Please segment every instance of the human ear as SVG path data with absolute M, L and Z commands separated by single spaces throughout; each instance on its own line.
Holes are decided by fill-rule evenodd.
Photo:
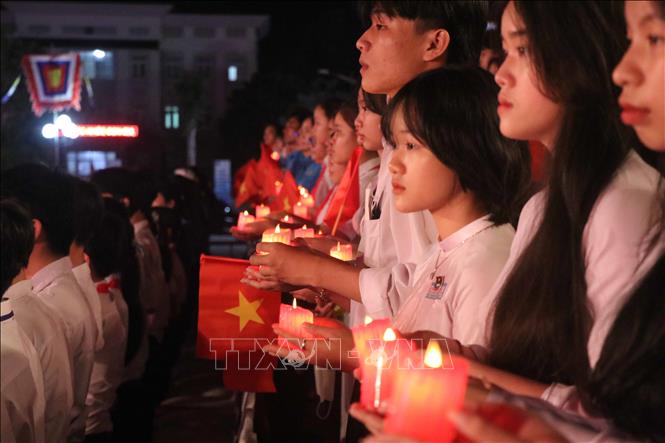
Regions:
M 35 244 L 39 239 L 40 241 L 42 236 L 43 230 L 43 226 L 40 220 L 36 219 L 32 219 L 34 234 L 34 240 Z
M 436 29 L 428 31 L 427 42 L 427 47 L 423 55 L 423 59 L 428 62 L 433 61 L 443 56 L 448 48 L 450 43 L 450 36 L 447 30 L 443 29 Z

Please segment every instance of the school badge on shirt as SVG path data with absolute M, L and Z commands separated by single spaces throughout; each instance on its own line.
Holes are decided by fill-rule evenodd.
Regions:
M 435 276 L 432 280 L 431 286 L 426 296 L 426 298 L 434 300 L 440 300 L 443 296 L 446 290 L 448 284 L 445 280 L 445 276 Z

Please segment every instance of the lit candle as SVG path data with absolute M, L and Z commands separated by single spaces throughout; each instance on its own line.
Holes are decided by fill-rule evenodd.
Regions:
M 274 184 L 275 188 L 275 195 L 279 195 L 281 192 L 283 184 L 281 181 L 277 180 Z
M 381 339 L 386 329 L 391 327 L 391 321 L 388 319 L 382 319 L 372 320 L 370 316 L 366 316 L 364 325 L 359 325 L 352 328 L 352 332 L 354 340 L 354 343 L 359 359 L 361 369 L 370 356 L 371 352 L 369 341 L 373 340 L 377 341 Z
M 386 418 L 384 424 L 385 433 L 400 435 L 424 441 L 439 442 L 452 442 L 456 435 L 455 428 L 446 417 L 452 411 L 462 409 L 467 382 L 468 362 L 460 358 L 451 358 L 452 365 L 442 368 L 443 360 L 440 348 L 437 342 L 431 340 L 425 355 L 423 368 L 399 371 L 394 384 Z
M 263 232 L 262 238 L 262 242 L 279 242 L 287 244 L 290 244 L 291 238 L 291 229 L 283 228 L 282 229 L 279 224 L 273 229 L 268 229 Z
M 308 208 L 312 208 L 316 205 L 314 199 L 311 194 L 305 194 L 303 195 L 302 195 L 299 201 L 306 207 Z
M 290 223 L 292 220 L 288 217 L 290 216 L 286 215 L 282 218 L 281 222 L 282 221 L 286 223 Z
M 309 218 L 309 212 L 307 207 L 303 205 L 301 201 L 300 201 L 298 202 L 297 202 L 294 208 L 294 214 L 299 217 L 307 219 Z
M 294 297 L 292 305 L 280 304 L 279 327 L 295 337 L 307 338 L 311 338 L 311 334 L 302 329 L 302 323 L 313 323 L 313 315 L 312 311 L 298 307 Z
M 244 211 L 243 213 L 239 214 L 238 220 L 237 227 L 239 230 L 244 230 L 247 224 L 255 221 L 255 217 L 252 215 L 247 212 L 249 211 Z
M 390 398 L 395 378 L 398 370 L 399 352 L 403 347 L 398 346 L 397 335 L 391 328 L 387 328 L 384 332 L 378 348 L 370 353 L 370 359 L 366 359 L 362 367 L 362 377 L 360 389 L 360 401 L 364 406 L 376 409 Z
M 314 230 L 313 228 L 308 228 L 307 225 L 303 225 L 302 228 L 295 229 L 294 232 L 294 238 L 313 238 L 315 237 Z
M 272 160 L 277 161 L 279 161 L 280 157 L 280 154 L 278 152 L 274 151 L 273 151 L 270 156 Z
M 260 205 L 256 207 L 256 218 L 266 218 L 270 213 L 270 207 L 263 205 L 265 204 L 260 204 Z
M 339 241 L 336 246 L 332 247 L 330 251 L 330 255 L 335 258 L 345 261 L 349 261 L 353 260 L 353 252 L 351 244 L 341 244 Z

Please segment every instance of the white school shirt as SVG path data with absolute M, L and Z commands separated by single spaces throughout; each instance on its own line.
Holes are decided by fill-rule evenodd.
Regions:
M 388 298 L 405 298 L 400 292 L 411 293 L 406 298 L 395 318 L 394 325 L 400 332 L 407 333 L 426 330 L 436 332 L 442 336 L 458 340 L 462 343 L 484 345 L 486 319 L 478 316 L 478 305 L 488 297 L 491 288 L 509 256 L 510 248 L 515 230 L 508 224 L 497 226 L 490 220 L 490 216 L 486 215 L 465 226 L 433 246 L 429 257 L 425 262 L 418 264 L 408 264 L 399 268 L 400 272 L 394 272 L 388 294 Z
M 140 292 L 140 297 L 146 312 L 154 311 L 154 321 L 149 327 L 149 334 L 154 336 L 160 343 L 169 321 L 170 309 L 170 297 L 163 271 L 159 246 L 150 228 L 147 219 L 133 224 L 141 275 Z
M 69 434 L 70 422 L 70 415 L 73 405 L 73 385 L 72 364 L 70 360 L 65 331 L 65 326 L 57 313 L 32 293 L 32 281 L 24 280 L 10 287 L 3 295 L 11 301 L 15 320 L 35 348 L 43 371 L 43 382 L 46 407 L 45 418 L 45 431 L 50 441 L 59 442 L 66 441 Z
M 86 435 L 113 431 L 113 426 L 110 414 L 110 410 L 116 398 L 116 389 L 122 381 L 124 376 L 124 360 L 127 341 L 127 312 L 119 312 L 115 298 L 122 298 L 121 292 L 116 288 L 111 289 L 107 286 L 112 278 L 108 278 L 96 285 L 102 313 L 103 321 L 104 344 L 103 348 L 96 351 L 90 385 L 86 401 L 88 412 L 86 424 Z
M 388 167 L 392 154 L 392 147 L 384 143 L 384 149 L 381 155 L 381 165 L 378 173 L 377 186 L 374 196 L 366 205 L 365 214 L 361 223 L 361 240 L 359 248 L 363 255 L 364 264 L 369 267 L 360 272 L 359 284 L 362 302 L 368 315 L 373 318 L 393 318 L 404 300 L 388 299 L 387 294 L 393 267 L 401 263 L 417 263 L 422 261 L 432 244 L 437 244 L 438 233 L 436 225 L 429 211 L 421 211 L 409 213 L 402 213 L 396 210 L 393 199 L 390 173 Z M 372 220 L 370 216 L 372 209 L 375 204 L 380 204 L 381 213 L 378 219 Z
M 0 432 L 0 439 L 1 443 L 14 442 L 45 442 L 45 407 L 43 377 L 41 366 L 37 352 L 16 322 L 10 301 L 3 298 L 0 304 L 0 406 L 1 411 Z
M 95 351 L 100 349 L 104 346 L 103 339 L 104 341 L 103 333 L 101 307 L 94 283 L 92 280 L 91 273 L 88 263 L 84 263 L 71 269 L 75 277 L 87 299 L 89 305 L 94 317 L 97 330 L 95 346 Z
M 78 439 L 83 437 L 86 417 L 85 400 L 89 385 L 93 365 L 96 336 L 96 327 L 93 316 L 86 298 L 76 280 L 72 271 L 71 259 L 64 257 L 51 263 L 32 276 L 33 291 L 41 300 L 58 313 L 65 326 L 65 331 L 72 365 L 74 385 L 73 384 L 74 402 L 71 414 L 70 439 Z

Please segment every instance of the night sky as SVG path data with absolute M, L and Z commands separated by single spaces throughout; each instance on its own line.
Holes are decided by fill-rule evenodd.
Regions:
M 358 52 L 354 43 L 363 31 L 358 10 L 358 3 L 350 1 L 324 2 L 311 1 L 293 2 L 284 2 L 270 1 L 264 2 L 246 1 L 202 2 L 175 2 L 173 11 L 179 13 L 212 14 L 265 14 L 271 16 L 271 28 L 269 33 L 259 44 L 259 71 L 285 70 L 294 72 L 300 71 L 307 76 L 322 68 L 328 69 L 332 72 L 344 74 L 359 78 Z

